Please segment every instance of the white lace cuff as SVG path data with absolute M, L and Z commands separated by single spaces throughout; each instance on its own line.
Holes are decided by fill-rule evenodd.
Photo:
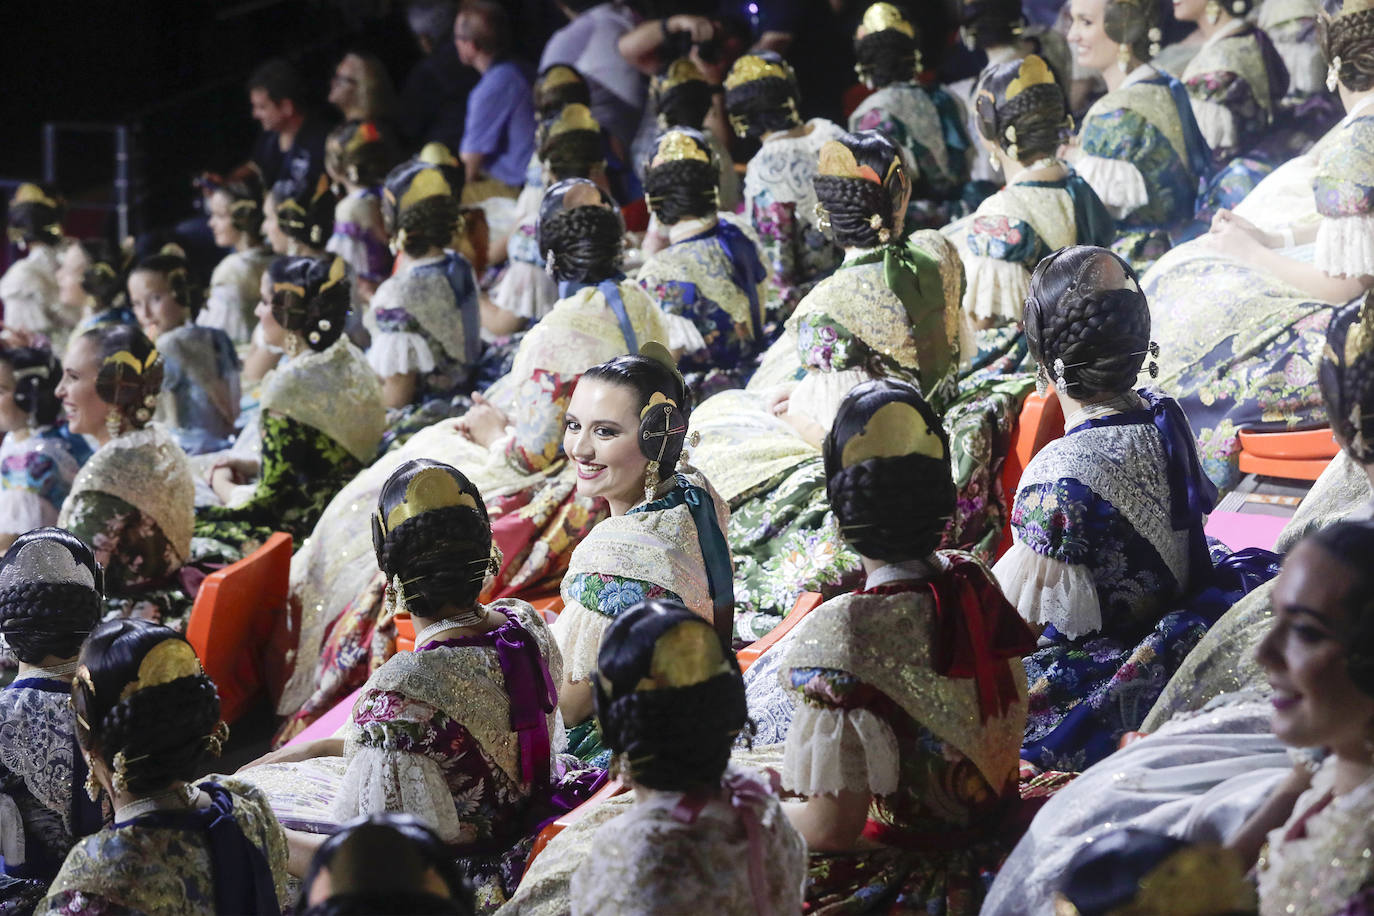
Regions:
M 1030 274 L 1021 264 L 984 256 L 970 256 L 965 259 L 967 286 L 964 299 L 964 311 L 977 319 L 996 318 L 1014 321 L 1020 320 L 1022 309 L 1029 290 Z
M 871 379 L 864 369 L 854 368 L 832 372 L 810 370 L 794 389 L 789 399 L 787 413 L 794 416 L 799 416 L 817 423 L 828 431 L 844 398 L 854 387 Z
M 1023 543 L 1017 541 L 993 567 L 993 573 L 1006 596 L 1026 621 L 1033 624 L 1050 624 L 1066 637 L 1072 639 L 1102 629 L 1102 618 L 1095 584 L 1087 568 L 1070 564 L 1039 554 Z
M 847 791 L 864 794 L 887 795 L 897 791 L 899 751 L 895 734 L 887 723 L 869 710 L 824 708 L 802 703 L 798 707 L 787 736 L 781 778 L 785 788 L 808 797 Z
M 1237 144 L 1237 134 L 1234 117 L 1229 109 L 1217 103 L 1203 100 L 1191 99 L 1191 106 L 1200 131 L 1212 150 L 1234 148 Z
M 381 378 L 417 372 L 423 374 L 434 370 L 436 363 L 433 353 L 428 343 L 421 335 L 411 332 L 378 332 L 373 334 L 367 353 L 368 363 Z
M 26 851 L 24 831 L 24 824 L 16 803 L 9 795 L 0 795 L 0 853 L 3 857 L 6 866 L 15 866 L 24 864 L 26 860 Z M 74 791 L 80 791 L 80 787 L 75 787 Z
M 556 285 L 540 265 L 510 258 L 505 272 L 490 294 L 490 300 L 493 305 L 516 316 L 537 321 L 549 312 L 558 298 Z
M 5 489 L 0 491 L 0 533 L 19 535 L 36 528 L 53 525 L 57 522 L 58 508 L 31 490 Z
M 565 595 L 565 606 L 550 628 L 563 659 L 564 679 L 573 684 L 586 680 L 595 669 L 602 636 L 612 620 L 586 608 L 575 600 L 568 600 Z
M 1329 276 L 1355 278 L 1374 274 L 1374 215 L 1358 215 L 1322 218 L 1318 228 L 1315 251 L 1315 265 Z
M 200 326 L 218 328 L 224 331 L 236 345 L 249 341 L 251 334 L 245 321 L 237 286 L 222 284 L 210 288 L 205 305 L 197 316 L 195 323 Z
M 331 815 L 341 824 L 358 815 L 385 812 L 413 814 L 433 829 L 447 843 L 459 842 L 463 837 L 462 824 L 458 817 L 452 795 L 437 763 L 428 757 L 413 753 L 382 748 L 354 745 Z
M 1148 193 L 1144 178 L 1136 166 L 1129 162 L 1084 154 L 1074 164 L 1074 168 L 1085 181 L 1089 184 L 1116 219 L 1120 219 L 1148 202 Z
M 706 349 L 706 343 L 696 325 L 689 319 L 684 316 L 664 312 L 663 316 L 667 325 L 668 333 L 668 350 L 675 352 L 679 351 L 685 355 L 693 354 Z

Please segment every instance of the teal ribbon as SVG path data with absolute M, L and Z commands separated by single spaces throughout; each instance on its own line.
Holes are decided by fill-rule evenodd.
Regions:
M 1067 192 L 1073 202 L 1077 244 L 1110 247 L 1117 234 L 1115 222 L 1096 193 L 1086 181 L 1070 169 L 1066 178 L 1049 181 L 1022 181 L 1021 186 L 1059 189 Z

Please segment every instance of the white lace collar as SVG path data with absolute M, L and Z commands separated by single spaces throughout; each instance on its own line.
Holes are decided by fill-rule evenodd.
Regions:
M 719 218 L 713 214 L 704 217 L 681 220 L 670 227 L 668 231 L 670 244 L 674 244 L 688 238 L 706 231 L 718 224 Z
M 1071 430 L 1091 420 L 1143 408 L 1144 402 L 1135 391 L 1129 391 L 1105 401 L 1083 406 L 1065 419 L 1065 430 Z
M 1125 78 L 1118 88 L 1123 89 L 1128 86 L 1151 78 L 1159 72 L 1150 63 L 1143 63 L 1125 77 Z
M 68 681 L 75 672 L 79 664 L 78 660 L 74 660 L 49 667 L 43 667 L 21 668 L 16 676 L 15 680 L 20 681 L 30 679 L 45 679 L 57 681 Z
M 1236 17 L 1219 27 L 1209 38 L 1204 41 L 1199 50 L 1205 49 L 1228 37 L 1239 32 L 1250 23 L 1243 18 Z
M 868 574 L 865 585 L 866 590 L 889 584 L 894 582 L 929 579 L 941 568 L 939 558 L 933 555 L 928 557 L 887 564 Z

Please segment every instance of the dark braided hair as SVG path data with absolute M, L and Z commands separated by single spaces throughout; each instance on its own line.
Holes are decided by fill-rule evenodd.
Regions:
M 593 283 L 615 276 L 620 272 L 624 230 L 619 212 L 605 192 L 586 179 L 574 178 L 557 182 L 545 192 L 536 231 L 540 250 L 548 261 L 552 251 L 551 268 L 556 279 Z M 565 208 L 565 199 L 571 191 L 575 200 L 589 199 L 592 192 L 603 205 L 583 204 Z
M 1336 314 L 1327 329 L 1327 346 L 1318 367 L 1318 377 L 1329 424 L 1349 455 L 1362 465 L 1374 463 L 1374 293 L 1370 293 L 1360 303 L 1350 305 Z
M 466 610 L 475 606 L 493 561 L 491 526 L 481 493 L 464 474 L 449 465 L 426 459 L 410 460 L 393 472 L 382 489 L 373 521 L 373 544 L 378 565 L 388 582 L 399 577 L 407 606 L 419 617 L 434 617 L 447 604 Z M 448 496 L 461 495 L 473 504 L 429 507 L 392 526 L 391 516 L 411 495 L 412 484 L 422 473 L 432 480 L 436 474 L 451 478 Z
M 65 214 L 65 202 L 52 186 L 26 183 L 17 188 L 8 205 L 8 233 L 11 240 L 28 244 L 58 244 L 62 238 L 61 221 Z
M 349 181 L 365 187 L 375 187 L 381 185 L 389 171 L 399 158 L 394 140 L 374 121 L 355 120 L 346 122 L 333 129 L 326 139 L 325 157 L 331 171 L 346 175 Z
M 961 37 L 968 48 L 974 50 L 1013 44 L 1026 24 L 1020 0 L 960 0 L 958 13 Z
M 1374 569 L 1369 562 L 1374 553 L 1374 521 L 1346 519 L 1318 529 L 1306 537 L 1301 543 L 1311 543 L 1321 548 L 1351 571 L 1352 581 L 1343 601 L 1350 623 L 1345 644 L 1347 672 L 1356 686 L 1365 693 L 1374 697 Z
M 17 406 L 29 415 L 30 427 L 47 426 L 56 422 L 61 410 L 61 403 L 55 394 L 62 375 L 62 366 L 57 357 L 45 348 L 29 347 L 0 348 L 0 362 L 9 366 L 14 377 L 14 399 Z
M 315 853 L 301 887 L 301 896 L 295 911 L 305 916 L 372 916 L 379 913 L 405 913 L 420 916 L 471 916 L 475 911 L 472 890 L 449 850 L 425 823 L 409 814 L 381 813 L 356 817 L 325 841 Z M 315 881 L 325 872 L 330 877 L 329 897 L 310 904 Z M 423 890 L 431 874 L 438 876 L 449 892 L 445 897 Z M 386 868 L 375 866 L 385 860 Z
M 1031 278 L 1031 290 L 1022 314 L 1031 356 L 1054 377 L 1060 376 L 1054 367 L 1062 360 L 1066 394 L 1079 401 L 1098 395 L 1115 395 L 1133 388 L 1150 346 L 1151 321 L 1148 305 L 1132 268 L 1110 250 L 1093 246 L 1074 246 L 1049 255 L 1038 264 Z M 1128 280 L 1126 288 L 1111 288 L 1104 273 L 1114 261 Z
M 401 239 L 403 250 L 412 257 L 420 256 L 432 249 L 448 247 L 459 230 L 462 219 L 460 202 L 464 181 L 463 169 L 459 166 L 435 165 L 413 161 L 397 167 L 386 178 L 383 196 L 383 215 L 388 232 L 395 238 Z M 427 172 L 441 176 L 448 189 L 448 193 L 433 194 L 403 206 L 405 196 L 416 180 Z
M 89 239 L 78 242 L 89 262 L 81 278 L 81 289 L 96 300 L 96 311 L 101 312 L 117 307 L 124 292 L 125 279 L 121 269 L 123 259 L 114 246 L 104 239 Z
M 652 456 L 661 463 L 661 478 L 666 479 L 676 465 L 685 443 L 687 422 L 692 409 L 691 392 L 680 373 L 664 361 L 672 357 L 661 354 L 660 360 L 647 355 L 649 345 L 645 344 L 645 352 L 621 355 L 587 370 L 581 378 L 585 380 L 598 380 L 628 388 L 635 392 L 638 410 L 642 412 L 657 392 L 676 402 L 678 416 L 673 416 L 674 424 L 684 428 L 681 434 L 662 438 L 662 457 L 658 458 L 659 436 L 650 443 L 654 451 Z M 645 440 L 640 436 L 641 450 L 645 450 Z M 663 424 L 657 421 L 653 431 L 657 431 Z
M 216 193 L 222 193 L 228 198 L 231 223 L 234 228 L 248 236 L 255 246 L 262 241 L 261 229 L 264 216 L 262 207 L 264 192 L 262 179 L 256 169 L 249 169 L 243 176 L 222 184 L 216 189 Z
M 277 258 L 269 267 L 268 272 L 273 286 L 271 305 L 273 318 L 286 330 L 298 334 L 312 350 L 320 352 L 332 345 L 343 333 L 351 304 L 351 287 L 344 262 L 334 254 L 321 257 Z
M 594 170 L 605 166 L 605 146 L 600 128 L 584 104 L 574 103 L 565 107 L 540 125 L 538 140 L 538 156 L 556 181 L 572 178 L 589 178 Z M 569 130 L 562 122 L 565 118 L 586 126 Z
M 0 633 L 21 663 L 38 664 L 48 657 L 67 659 L 75 657 L 87 635 L 97 626 L 102 612 L 103 571 L 89 547 L 79 538 L 62 528 L 44 527 L 20 534 L 0 561 Z
M 742 731 L 751 730 L 742 678 L 734 653 L 722 651 L 713 626 L 674 600 L 644 600 L 621 613 L 608 627 L 598 654 L 596 676 L 592 678 L 596 714 L 606 745 L 625 760 L 634 781 L 649 788 L 677 792 L 709 791 L 717 787 L 728 763 L 733 742 Z M 662 639 L 685 637 L 693 642 L 694 654 L 716 671 L 692 672 L 702 679 L 678 687 L 655 668 L 655 651 Z M 668 681 L 646 690 L 645 682 Z M 720 653 L 715 663 L 712 646 Z
M 886 135 L 876 129 L 843 134 L 837 142 L 849 149 L 860 167 L 868 166 L 884 183 L 878 184 L 865 178 L 818 174 L 813 180 L 818 202 L 825 212 L 836 242 L 844 247 L 869 248 L 883 244 L 882 230 L 887 230 L 889 242 L 900 234 L 900 221 L 904 214 L 899 205 L 903 195 L 909 187 L 909 170 L 903 151 Z M 876 229 L 873 223 L 875 214 L 880 221 Z M 899 167 L 891 168 L 895 158 Z
M 854 40 L 854 50 L 857 61 L 855 69 L 862 81 L 876 89 L 895 83 L 915 81 L 920 61 L 920 33 L 912 22 L 916 35 L 912 37 L 897 29 L 891 28 L 868 33 Z
M 271 193 L 276 203 L 278 224 L 284 234 L 295 241 L 312 249 L 322 250 L 331 235 L 338 198 L 333 192 L 326 176 L 321 175 L 313 189 L 289 179 L 284 179 L 274 184 Z
M 710 216 L 716 213 L 718 205 L 719 170 L 712 157 L 709 144 L 700 132 L 691 128 L 677 128 L 659 137 L 644 178 L 644 190 L 649 204 L 662 223 L 672 225 L 686 219 Z M 653 165 L 659 147 L 670 134 L 685 136 L 699 150 L 707 156 L 706 161 L 687 158 L 672 160 Z
M 663 76 L 655 77 L 650 86 L 650 100 L 661 128 L 682 127 L 701 128 L 712 106 L 715 94 L 719 90 L 708 82 L 690 58 L 678 58 L 669 64 Z
M 143 428 L 151 418 L 151 411 L 161 390 L 164 374 L 163 360 L 142 330 L 134 325 L 112 324 L 94 328 L 83 333 L 80 338 L 90 340 L 97 349 L 96 393 L 103 401 L 120 411 L 133 428 Z M 110 359 L 121 353 L 131 356 L 132 360 Z
M 185 643 L 183 635 L 142 618 L 110 620 L 96 627 L 81 650 L 79 670 L 72 689 L 78 740 L 83 748 L 100 757 L 113 771 L 120 772 L 114 761 L 123 754 L 122 772 L 128 791 L 139 795 L 155 792 L 176 781 L 194 779 L 222 740 L 219 697 L 213 681 L 203 673 L 191 674 L 153 686 L 140 686 L 127 696 L 121 696 L 140 676 L 140 667 L 145 657 L 158 645 L 171 639 Z
M 1017 160 L 1025 164 L 1055 153 L 1071 132 L 1072 123 L 1068 115 L 1066 97 L 1056 82 L 1042 82 L 1022 88 L 1008 102 L 1006 95 L 1008 87 L 1021 77 L 1023 68 L 1042 69 L 1050 75 L 1049 66 L 1038 56 L 1032 55 L 1025 59 L 990 65 L 981 73 L 975 97 L 975 108 L 979 131 L 983 137 L 1005 150 L 1015 145 Z
M 730 123 L 738 136 L 759 137 L 771 132 L 789 130 L 802 124 L 798 111 L 800 95 L 792 68 L 774 51 L 762 51 L 746 55 L 735 62 L 726 81 L 725 100 Z M 751 59 L 781 70 L 784 76 L 767 76 L 736 84 L 731 79 L 743 68 L 751 66 Z
M 1161 8 L 1154 0 L 1105 0 L 1103 27 L 1107 36 L 1116 43 L 1129 45 L 1134 55 L 1141 61 L 1149 61 L 1158 51 L 1157 38 L 1152 38 L 1150 33 L 1160 27 Z
M 156 253 L 143 258 L 138 262 L 130 273 L 147 272 L 157 273 L 165 277 L 172 295 L 179 304 L 190 311 L 193 320 L 199 313 L 205 302 L 204 290 L 192 275 L 185 254 L 178 246 L 169 244 L 165 246 Z
M 1341 83 L 1353 92 L 1362 92 L 1374 87 L 1374 9 L 1366 9 L 1340 16 L 1343 0 L 1324 0 L 1317 22 L 1318 41 L 1327 62 L 1340 57 L 1341 65 L 1337 74 Z
M 565 105 L 576 103 L 590 106 L 590 94 L 588 85 L 580 72 L 570 65 L 560 63 L 551 65 L 539 73 L 533 88 L 534 105 L 536 117 L 540 121 L 556 116 Z M 558 84 L 550 86 L 550 80 L 556 80 Z
M 884 377 L 866 382 L 848 392 L 822 445 L 829 500 L 846 541 L 863 556 L 895 562 L 925 557 L 937 548 L 955 507 L 956 491 L 950 466 L 948 437 L 937 415 L 912 384 Z M 907 421 L 923 424 L 938 443 L 942 458 L 918 453 L 866 458 L 844 466 L 843 453 L 853 439 L 878 432 L 869 426 L 880 410 L 894 404 L 907 405 L 920 415 Z

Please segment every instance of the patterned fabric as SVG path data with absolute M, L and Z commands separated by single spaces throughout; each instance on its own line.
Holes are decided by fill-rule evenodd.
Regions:
M 815 222 L 816 199 L 812 180 L 816 173 L 820 146 L 841 136 L 840 127 L 819 117 L 806 123 L 803 136 L 771 138 L 749 161 L 744 182 L 744 210 L 758 236 L 764 261 L 775 290 L 770 298 L 768 319 L 770 324 L 783 322 L 817 282 L 835 269 L 842 259 L 842 252 Z M 770 342 L 776 335 L 776 331 L 764 338 Z
M 64 325 L 69 322 L 62 314 L 56 275 L 59 265 L 59 258 L 55 246 L 43 244 L 32 244 L 25 255 L 11 264 L 0 279 L 0 300 L 5 304 L 6 324 L 12 328 L 49 336 L 52 340 L 54 352 L 63 352 L 65 344 Z
M 240 401 L 239 371 L 240 365 L 233 342 L 226 333 L 217 328 L 192 325 L 182 325 L 161 335 L 155 344 L 164 361 L 164 382 L 154 418 L 173 429 L 179 444 L 188 455 L 220 450 L 231 444 Z
M 1286 73 L 1264 34 L 1241 18 L 1229 22 L 1208 39 L 1183 72 L 1181 80 L 1188 92 L 1198 124 L 1211 149 L 1214 163 L 1219 166 L 1252 147 L 1272 124 L 1281 87 L 1286 87 Z
M 382 214 L 379 189 L 366 188 L 350 192 L 336 206 L 333 233 L 325 245 L 326 251 L 340 256 L 346 261 L 357 279 L 379 284 L 390 275 L 392 260 Z
M 21 441 L 14 432 L 7 433 L 0 445 L 0 533 L 19 535 L 34 528 L 52 525 L 56 522 L 59 510 L 69 491 L 79 468 L 93 453 L 84 438 L 74 435 L 63 425 L 34 429 Z
M 474 331 L 479 330 L 477 287 L 471 268 L 459 254 L 449 253 L 411 261 L 403 271 L 385 280 L 373 295 L 364 323 L 372 335 L 367 360 L 380 377 L 415 373 L 416 381 L 415 402 L 449 398 L 467 383 L 474 367 L 468 360 L 467 322 L 473 321 Z M 450 278 L 450 267 L 458 287 Z
M 207 834 L 174 827 L 143 827 L 137 819 L 126 824 L 108 827 L 75 845 L 36 913 L 51 916 L 81 913 L 96 916 L 137 913 L 147 916 L 214 916 L 216 908 L 215 857 Z M 219 785 L 230 792 L 233 823 L 266 860 L 274 881 L 276 897 L 283 907 L 287 904 L 286 839 L 264 796 L 256 789 L 237 780 L 220 778 Z

